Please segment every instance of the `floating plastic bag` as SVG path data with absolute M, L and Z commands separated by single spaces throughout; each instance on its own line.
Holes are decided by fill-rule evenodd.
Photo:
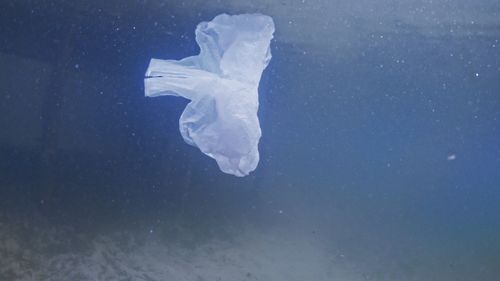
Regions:
M 259 161 L 258 143 L 261 136 L 261 131 L 257 114 L 258 108 L 258 85 L 263 71 L 271 59 L 270 42 L 273 37 L 274 25 L 271 17 L 258 14 L 227 15 L 221 14 L 209 22 L 201 22 L 196 29 L 196 40 L 200 48 L 200 54 L 179 60 L 168 60 L 152 59 L 146 72 L 145 85 L 145 96 L 152 97 L 167 95 L 180 96 L 191 100 L 182 114 L 179 122 L 181 134 L 187 143 L 197 147 L 205 154 L 215 159 L 223 172 L 237 176 L 245 176 L 255 169 Z

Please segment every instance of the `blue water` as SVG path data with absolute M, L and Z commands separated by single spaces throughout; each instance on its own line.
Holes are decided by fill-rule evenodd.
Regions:
M 126 280 L 400 280 L 500 280 L 500 5 L 495 1 L 377 1 L 377 6 L 367 1 L 220 1 L 206 2 L 146 1 L 23 1 L 2 1 L 0 9 L 0 280 Z M 261 12 L 273 17 L 276 27 L 272 59 L 261 80 L 259 116 L 263 134 L 259 147 L 261 158 L 258 168 L 249 177 L 239 178 L 221 173 L 215 162 L 184 142 L 178 130 L 178 119 L 188 101 L 176 97 L 144 98 L 143 77 L 150 58 L 178 59 L 198 53 L 193 31 L 197 24 L 221 13 Z M 172 247 L 195 258 L 159 253 L 162 247 Z

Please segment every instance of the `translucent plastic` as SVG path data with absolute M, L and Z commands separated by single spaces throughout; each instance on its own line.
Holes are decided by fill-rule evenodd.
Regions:
M 270 42 L 273 37 L 274 25 L 271 17 L 259 14 L 251 14 L 233 15 L 221 14 L 209 22 L 201 22 L 196 29 L 196 40 L 200 47 L 200 54 L 180 60 L 168 60 L 152 59 L 146 72 L 145 87 L 145 96 L 152 97 L 167 95 L 180 96 L 191 100 L 181 116 L 179 122 L 181 134 L 187 143 L 197 147 L 205 154 L 215 159 L 223 172 L 237 176 L 246 176 L 257 167 L 259 160 L 258 144 L 261 136 L 261 131 L 258 116 L 258 88 L 262 72 L 271 60 Z

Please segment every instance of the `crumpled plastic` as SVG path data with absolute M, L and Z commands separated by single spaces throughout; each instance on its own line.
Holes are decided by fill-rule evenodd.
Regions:
M 200 54 L 179 60 L 171 60 L 151 59 L 150 63 L 145 75 L 145 96 L 152 97 L 167 95 L 180 96 L 191 100 L 180 117 L 179 128 L 186 143 L 197 147 L 205 154 L 215 159 L 221 171 L 237 176 L 246 176 L 257 167 L 259 160 L 258 144 L 261 136 L 261 130 L 257 114 L 258 108 L 258 87 L 262 73 L 271 59 L 270 44 L 274 31 L 274 24 L 271 17 L 259 14 L 249 14 L 233 15 L 221 14 L 209 22 L 201 22 L 195 30 L 196 40 L 200 48 Z

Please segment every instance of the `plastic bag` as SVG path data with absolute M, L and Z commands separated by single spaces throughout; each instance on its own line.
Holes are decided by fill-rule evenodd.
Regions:
M 258 108 L 258 85 L 263 71 L 271 59 L 270 42 L 273 37 L 274 25 L 271 17 L 259 14 L 251 14 L 233 15 L 221 14 L 209 22 L 201 22 L 196 29 L 196 40 L 200 48 L 200 54 L 180 60 L 168 60 L 152 59 L 146 72 L 145 85 L 145 96 L 152 97 L 167 95 L 180 96 L 191 100 L 182 114 L 179 121 L 180 132 L 187 143 L 197 147 L 205 154 L 215 159 L 223 172 L 237 176 L 246 176 L 257 167 L 259 160 L 258 144 L 261 136 L 261 130 L 257 114 Z

